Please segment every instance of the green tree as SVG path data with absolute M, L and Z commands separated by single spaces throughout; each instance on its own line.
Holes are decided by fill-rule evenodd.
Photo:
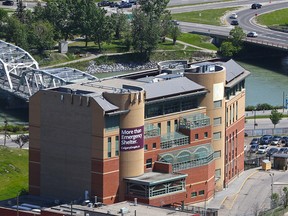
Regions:
M 273 109 L 271 112 L 270 116 L 269 117 L 271 121 L 274 126 L 274 130 L 276 126 L 282 118 L 283 116 L 283 114 L 279 112 L 277 111 L 279 110 Z
M 53 40 L 54 34 L 53 35 L 54 30 L 52 25 L 47 21 L 37 21 L 31 25 L 29 33 L 29 41 L 33 48 L 37 49 L 37 50 L 41 55 L 46 50 L 50 50 L 55 45 L 55 41 Z
M 277 193 L 273 193 L 271 196 L 272 209 L 273 208 L 274 208 L 278 206 L 279 200 L 279 194 Z
M 150 58 L 151 52 L 157 48 L 158 42 L 160 38 L 159 30 L 160 28 L 159 20 L 156 19 L 151 21 L 149 17 L 142 11 L 139 9 L 137 9 L 133 11 L 133 16 L 131 24 L 132 24 L 132 34 L 131 32 L 132 40 L 132 45 L 135 51 L 140 53 L 145 58 L 148 60 Z
M 8 12 L 5 10 L 0 8 L 0 38 L 4 37 L 5 33 L 4 28 L 6 27 L 4 27 L 8 18 Z
M 172 29 L 174 26 L 172 22 L 171 21 L 171 15 L 170 11 L 165 11 L 163 17 L 162 15 L 161 26 L 161 36 L 160 34 L 162 42 L 165 42 L 166 38 L 166 36 L 170 34 L 172 30 Z
M 283 202 L 284 208 L 287 208 L 288 204 L 288 188 L 286 187 L 284 187 L 283 190 Z
M 18 17 L 18 19 L 19 19 L 21 23 L 26 23 L 26 15 L 25 6 L 22 0 L 18 0 L 17 3 L 17 7 L 15 13 L 16 17 Z
M 94 41 L 94 43 L 98 45 L 98 48 L 101 52 L 102 50 L 102 43 L 105 42 L 110 43 L 111 39 L 112 32 L 113 30 L 111 18 L 110 16 L 106 16 L 107 11 L 101 8 L 95 11 L 95 16 L 96 18 L 93 23 L 92 30 L 93 28 L 93 33 L 92 37 Z
M 24 49 L 29 49 L 28 42 L 27 40 L 28 36 L 27 26 L 21 23 L 18 18 L 14 16 L 9 16 L 11 17 L 8 17 L 7 21 L 3 27 L 5 34 L 4 32 L 4 37 L 5 37 L 7 42 L 15 43 L 15 45 L 19 46 Z
M 75 11 L 75 21 L 76 33 L 84 36 L 85 40 L 85 47 L 87 47 L 88 43 L 91 39 L 94 31 L 94 26 L 98 19 L 98 14 L 100 13 L 97 11 L 102 9 L 98 8 L 97 8 L 94 2 L 89 0 L 88 1 L 84 0 L 80 0 L 82 1 L 77 2 L 77 8 Z
M 75 26 L 74 22 L 77 17 L 73 16 L 78 9 L 78 7 L 77 0 L 49 0 L 46 5 L 43 12 L 41 9 L 37 8 L 37 15 L 43 18 L 38 20 L 41 20 L 48 21 L 52 24 L 55 31 L 54 35 L 54 39 L 56 40 L 64 38 L 66 41 L 72 33 L 75 28 Z
M 239 53 L 242 49 L 243 41 L 242 41 L 245 36 L 245 34 L 242 28 L 238 26 L 234 27 L 229 33 L 230 36 L 229 39 L 223 42 L 220 47 L 220 53 L 225 57 L 229 57 L 229 58 Z
M 119 40 L 120 39 L 121 39 L 123 35 L 121 35 L 125 32 L 130 30 L 129 27 L 128 16 L 118 10 L 117 9 L 117 13 L 113 13 L 111 16 L 115 39 Z
M 173 40 L 173 43 L 175 46 L 177 38 L 181 35 L 181 31 L 179 27 L 176 25 L 174 25 L 171 29 L 171 30 L 170 34 Z
M 242 28 L 238 26 L 234 27 L 229 33 L 229 35 L 232 37 L 230 38 L 232 43 L 236 48 L 237 46 L 237 49 L 241 48 L 241 47 L 243 43 L 243 39 L 245 38 L 245 34 Z
M 228 41 L 226 41 L 222 43 L 220 47 L 220 51 L 221 55 L 225 57 L 229 57 L 229 58 L 233 56 L 235 51 L 235 47 L 233 46 L 232 42 Z
M 132 45 L 135 51 L 140 53 L 147 60 L 149 60 L 151 54 L 157 47 L 159 41 L 161 37 L 165 36 L 166 32 L 162 29 L 163 25 L 161 25 L 163 16 L 164 18 L 166 12 L 167 14 L 166 8 L 169 0 L 150 0 L 148 1 L 144 0 L 140 0 L 141 7 L 133 10 L 132 23 L 131 21 L 132 29 L 132 34 L 131 32 L 132 40 Z
M 153 17 L 155 17 L 159 19 L 163 15 L 165 10 L 166 10 L 167 6 L 167 5 L 169 2 L 169 0 L 139 0 L 139 4 L 141 5 L 141 9 L 144 13 Z

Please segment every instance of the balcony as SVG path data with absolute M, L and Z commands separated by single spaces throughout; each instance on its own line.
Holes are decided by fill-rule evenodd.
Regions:
M 160 131 L 159 127 L 155 126 L 151 124 L 145 124 L 144 129 L 144 133 L 145 139 L 155 137 L 160 136 Z
M 177 147 L 177 146 L 188 145 L 190 143 L 189 140 L 189 136 L 187 136 L 177 132 L 172 132 L 161 136 L 161 143 L 160 145 L 161 149 L 165 149 Z
M 188 129 L 190 129 L 189 130 L 198 128 L 205 127 L 209 125 L 210 125 L 210 117 L 209 117 L 202 113 L 198 113 L 198 114 L 187 116 L 181 117 L 179 123 L 179 128 Z

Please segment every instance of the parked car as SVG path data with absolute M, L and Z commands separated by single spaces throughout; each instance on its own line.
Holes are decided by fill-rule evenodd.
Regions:
M 261 147 L 260 145 L 257 151 L 258 154 L 263 154 L 267 153 L 267 147 L 269 147 L 265 145 L 261 145 Z
M 270 148 L 267 153 L 267 155 L 268 157 L 273 155 L 274 154 L 278 152 L 278 149 L 273 147 L 274 148 Z
M 247 37 L 257 37 L 259 35 L 255 32 L 249 32 L 247 35 Z
M 132 3 L 127 2 L 123 2 L 123 1 L 119 4 L 118 8 L 131 8 L 132 7 Z
M 262 6 L 262 4 L 258 3 L 254 3 L 251 5 L 251 9 L 260 9 Z
M 11 6 L 15 5 L 14 4 L 14 1 L 10 0 L 4 0 L 6 1 L 2 2 L 2 5 Z
M 252 144 L 250 147 L 250 152 L 252 153 L 256 153 L 258 151 L 259 145 L 257 144 Z
M 115 2 L 111 2 L 109 6 L 112 7 L 118 7 L 119 5 L 119 3 Z
M 129 3 L 136 5 L 137 4 L 137 0 L 129 0 Z
M 283 136 L 281 139 L 280 143 L 282 144 L 280 145 L 286 145 L 284 146 L 288 147 L 288 137 L 287 136 Z
M 279 136 L 275 135 L 276 136 L 273 136 L 271 143 L 271 145 L 277 145 L 281 143 L 281 138 L 283 137 Z
M 279 149 L 277 153 L 282 154 L 284 153 L 285 154 L 288 152 L 288 148 L 287 147 L 283 147 Z
M 250 145 L 255 144 L 260 144 L 260 138 L 253 138 L 250 143 Z
M 233 25 L 239 25 L 239 24 L 238 20 L 232 20 L 230 24 Z
M 260 144 L 263 145 L 267 145 L 271 144 L 272 138 L 273 138 L 272 135 L 263 135 L 260 139 Z
M 110 5 L 112 2 L 106 0 L 102 0 L 104 1 L 98 2 L 98 6 L 101 7 L 110 6 Z
M 238 17 L 239 16 L 235 13 L 233 13 L 230 15 L 230 19 L 237 19 Z

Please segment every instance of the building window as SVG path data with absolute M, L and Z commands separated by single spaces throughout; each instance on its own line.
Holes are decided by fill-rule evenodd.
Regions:
M 118 156 L 119 154 L 119 136 L 116 136 L 115 139 L 115 155 Z
M 228 126 L 228 106 L 226 109 L 226 126 Z
M 161 134 L 161 123 L 158 123 L 158 126 L 160 134 Z
M 238 101 L 236 101 L 236 111 L 235 112 L 236 116 L 236 120 L 238 120 Z
M 199 139 L 199 135 L 197 134 L 195 134 L 195 140 L 198 140 Z
M 152 168 L 152 158 L 150 158 L 146 160 L 146 168 Z
M 171 122 L 169 121 L 167 121 L 167 133 L 170 133 L 171 131 Z
M 154 148 L 152 149 L 156 149 L 156 143 L 153 143 L 152 147 Z
M 208 132 L 204 132 L 204 138 L 208 138 Z
M 221 151 L 219 150 L 220 151 L 215 151 L 213 155 L 213 158 L 216 158 L 214 159 L 219 158 L 221 157 Z
M 221 125 L 222 119 L 221 117 L 218 117 L 213 119 L 213 124 L 214 126 Z
M 178 119 L 174 120 L 174 131 L 177 131 L 178 129 L 178 120 L 176 120 Z
M 218 140 L 221 139 L 221 132 L 216 132 L 214 133 L 213 134 L 213 138 L 214 140 Z
M 148 145 L 146 143 L 144 146 L 144 150 L 147 151 L 148 149 Z
M 232 111 L 231 106 L 229 106 L 230 115 L 229 122 L 230 126 L 232 122 Z
M 108 148 L 107 155 L 109 159 L 111 156 L 111 145 L 112 147 L 111 137 L 108 137 Z
M 192 192 L 191 194 L 191 198 L 197 197 L 197 192 Z
M 221 169 L 216 169 L 215 172 L 215 179 L 216 181 L 220 179 L 221 177 Z
M 217 100 L 219 101 L 214 101 L 214 108 L 221 108 L 222 106 L 222 100 Z
M 198 192 L 199 196 L 203 196 L 205 193 L 205 191 L 203 190 L 201 190 Z

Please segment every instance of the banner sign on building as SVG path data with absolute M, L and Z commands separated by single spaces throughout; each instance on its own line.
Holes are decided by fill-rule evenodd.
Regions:
M 137 150 L 143 148 L 144 138 L 144 126 L 140 126 L 142 127 L 132 128 L 127 128 L 125 129 L 121 128 L 120 131 L 120 151 L 128 151 Z

